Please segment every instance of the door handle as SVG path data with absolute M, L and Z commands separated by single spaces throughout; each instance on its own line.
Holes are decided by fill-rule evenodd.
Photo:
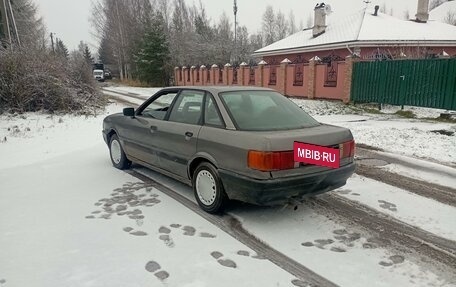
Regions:
M 151 126 L 150 128 L 150 132 L 153 133 L 157 131 L 157 127 L 155 126 Z
M 186 138 L 190 138 L 193 137 L 193 133 L 191 132 L 186 132 L 185 134 Z

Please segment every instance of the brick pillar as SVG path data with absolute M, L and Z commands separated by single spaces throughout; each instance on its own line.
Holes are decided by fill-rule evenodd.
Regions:
M 347 56 L 345 60 L 345 78 L 344 82 L 343 95 L 342 99 L 344 103 L 349 103 L 351 98 L 351 88 L 353 81 L 353 67 L 358 58 L 356 57 L 351 56 Z
M 217 85 L 216 75 L 218 66 L 215 64 L 214 63 L 211 67 L 211 81 L 212 85 Z
M 183 66 L 182 69 L 182 76 L 183 74 L 182 81 L 184 86 L 187 85 L 187 72 L 188 68 L 185 66 Z
M 224 67 L 223 81 L 224 85 L 230 85 L 229 80 L 229 72 L 231 69 L 231 64 L 227 63 Z
M 280 65 L 277 77 L 277 90 L 281 93 L 285 95 L 286 95 L 287 91 L 287 71 L 288 65 L 292 62 L 287 58 L 283 60 Z
M 194 86 L 195 84 L 195 71 L 196 67 L 195 66 L 191 66 L 190 71 L 191 86 Z
M 245 77 L 246 70 L 248 73 L 248 67 L 247 63 L 243 62 L 240 65 L 240 67 L 238 77 L 238 84 L 242 86 L 248 85 L 248 81 L 246 84 Z
M 200 68 L 201 73 L 200 76 L 200 84 L 203 86 L 207 85 L 207 73 L 208 73 L 207 69 L 205 65 L 202 65 Z
M 268 64 L 264 61 L 261 61 L 258 66 L 259 78 L 259 80 L 256 84 L 257 86 L 264 87 L 264 65 Z
M 316 94 L 316 66 L 317 62 L 316 60 L 312 58 L 309 62 L 308 83 L 308 89 L 307 94 L 308 98 L 312 99 L 315 98 Z

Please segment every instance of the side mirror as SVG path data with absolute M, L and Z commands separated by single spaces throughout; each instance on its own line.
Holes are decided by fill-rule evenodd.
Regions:
M 131 118 L 135 117 L 135 112 L 134 108 L 124 108 L 123 110 L 123 114 L 124 116 L 133 117 Z

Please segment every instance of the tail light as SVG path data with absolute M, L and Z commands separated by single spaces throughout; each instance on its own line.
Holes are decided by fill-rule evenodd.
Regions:
M 254 151 L 248 151 L 248 167 L 254 169 L 262 171 L 266 171 L 281 170 L 290 169 L 294 168 L 294 155 L 293 151 L 270 152 Z
M 340 144 L 339 143 L 340 156 L 341 160 L 342 158 L 353 157 L 355 153 L 355 142 L 356 141 L 352 140 L 351 141 Z

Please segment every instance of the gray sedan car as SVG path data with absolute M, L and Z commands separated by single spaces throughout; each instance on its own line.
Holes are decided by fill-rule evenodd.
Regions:
M 289 99 L 273 90 L 255 87 L 171 87 L 160 90 L 137 109 L 127 108 L 121 113 L 105 117 L 103 124 L 103 137 L 109 148 L 112 162 L 116 168 L 126 169 L 134 162 L 175 178 L 192 186 L 198 203 L 203 210 L 212 213 L 220 212 L 230 198 L 259 205 L 272 205 L 299 200 L 307 196 L 326 192 L 343 186 L 354 171 L 354 140 L 349 129 L 319 123 Z

